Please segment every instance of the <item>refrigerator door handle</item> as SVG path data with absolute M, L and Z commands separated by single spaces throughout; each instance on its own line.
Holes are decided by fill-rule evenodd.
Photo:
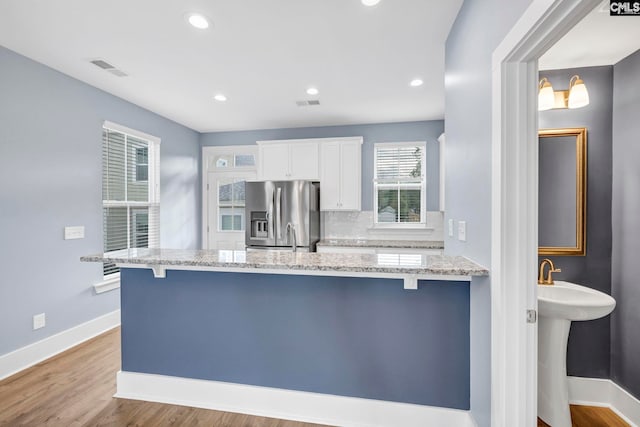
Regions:
M 273 239 L 274 233 L 273 213 L 274 207 L 274 203 L 275 193 L 272 193 L 271 197 L 268 200 L 268 205 L 266 214 L 267 224 L 267 229 L 268 227 L 267 233 L 268 239 Z
M 275 197 L 276 223 L 275 221 L 276 229 L 276 240 L 278 241 L 282 240 L 282 211 L 281 206 L 282 188 L 278 186 L 275 193 Z

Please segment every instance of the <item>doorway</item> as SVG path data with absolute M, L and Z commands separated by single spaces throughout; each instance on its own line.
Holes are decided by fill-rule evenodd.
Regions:
M 492 332 L 492 426 L 535 426 L 537 417 L 537 328 L 532 311 L 537 310 L 538 194 L 538 115 L 537 107 L 538 58 L 596 6 L 600 0 L 534 0 L 521 18 L 493 53 L 492 98 L 492 294 L 491 324 Z
M 255 180 L 257 176 L 256 161 L 257 146 L 222 146 L 218 147 L 203 147 L 203 192 L 202 196 L 203 214 L 203 249 L 243 250 L 245 246 L 245 219 L 244 215 L 245 199 L 245 182 Z

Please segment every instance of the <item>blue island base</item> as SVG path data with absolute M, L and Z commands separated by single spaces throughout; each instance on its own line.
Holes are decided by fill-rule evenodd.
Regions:
M 121 273 L 122 324 L 122 370 L 126 371 L 224 382 L 469 410 L 470 374 L 469 283 L 449 281 L 419 281 L 419 290 L 404 290 L 402 280 L 386 279 L 167 270 L 165 278 L 155 279 L 150 269 L 122 268 Z

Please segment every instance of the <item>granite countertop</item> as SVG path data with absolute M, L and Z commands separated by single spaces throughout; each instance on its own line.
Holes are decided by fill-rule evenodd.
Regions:
M 427 249 L 444 249 L 444 241 L 401 240 L 390 240 L 356 239 L 324 239 L 317 243 L 317 246 L 334 247 L 368 247 L 391 248 Z
M 303 270 L 325 272 L 378 273 L 423 276 L 485 276 L 489 274 L 487 269 L 461 256 L 452 256 L 413 254 L 356 254 L 314 253 L 262 250 L 258 251 L 153 249 L 141 248 L 137 249 L 123 250 L 81 257 L 81 261 L 90 262 L 109 262 L 132 266 L 139 265 L 148 267 L 159 266 L 170 270 L 172 266 L 184 269 L 191 267 L 210 267 L 218 270 L 259 269 L 272 270 L 295 271 Z

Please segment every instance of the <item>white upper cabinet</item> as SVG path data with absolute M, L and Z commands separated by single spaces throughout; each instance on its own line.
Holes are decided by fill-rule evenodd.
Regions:
M 317 180 L 320 178 L 318 158 L 318 142 L 298 142 L 290 145 L 290 179 L 298 179 Z
M 340 189 L 341 185 L 340 180 L 340 142 L 324 142 L 320 148 L 320 180 L 321 184 L 320 195 L 320 210 L 340 210 Z
M 361 211 L 361 155 L 362 137 L 346 137 L 344 138 L 326 138 L 295 140 L 258 141 L 258 180 L 294 180 L 298 179 L 320 181 L 320 209 L 326 211 Z
M 259 156 L 258 179 L 263 180 L 285 180 L 289 179 L 289 144 L 266 144 L 264 145 L 259 145 Z
M 328 211 L 344 210 L 357 211 L 361 210 L 361 153 L 362 137 L 333 139 L 320 142 L 320 175 L 321 189 L 320 193 L 321 199 L 320 204 L 321 210 Z
M 318 159 L 318 143 L 313 141 L 306 140 L 302 141 L 295 141 L 258 141 L 259 153 L 258 180 L 294 180 L 298 179 L 313 180 L 320 179 Z

